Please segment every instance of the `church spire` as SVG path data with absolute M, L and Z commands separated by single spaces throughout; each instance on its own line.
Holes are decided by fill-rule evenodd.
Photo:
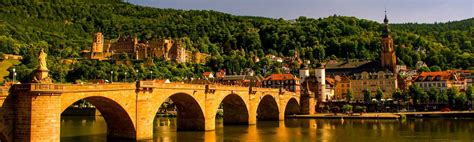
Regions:
M 389 21 L 387 17 L 387 12 L 385 9 L 384 27 L 384 28 L 382 32 L 382 36 L 384 37 L 388 37 L 390 33 L 389 24 L 388 25 Z
M 387 24 L 388 24 L 389 21 L 387 17 L 387 11 L 385 9 L 385 14 L 384 23 Z

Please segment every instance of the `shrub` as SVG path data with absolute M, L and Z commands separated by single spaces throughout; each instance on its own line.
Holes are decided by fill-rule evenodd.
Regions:
M 352 111 L 353 107 L 352 105 L 347 104 L 343 106 L 342 109 L 344 112 L 349 113 Z

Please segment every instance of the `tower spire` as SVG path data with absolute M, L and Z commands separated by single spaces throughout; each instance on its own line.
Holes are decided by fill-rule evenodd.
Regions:
M 390 33 L 389 24 L 388 25 L 389 21 L 387 17 L 387 12 L 385 8 L 385 12 L 384 25 L 383 32 L 382 33 L 383 37 L 388 37 Z
M 385 14 L 384 23 L 387 24 L 388 24 L 389 21 L 387 17 L 387 12 L 385 8 L 385 12 L 384 10 Z

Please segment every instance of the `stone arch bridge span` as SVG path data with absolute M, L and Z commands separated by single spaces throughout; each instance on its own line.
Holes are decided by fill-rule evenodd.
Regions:
M 60 141 L 60 121 L 62 112 L 76 101 L 83 99 L 93 104 L 102 114 L 107 124 L 107 132 L 109 136 L 135 139 L 140 140 L 153 138 L 153 121 L 162 103 L 169 98 L 174 102 L 178 111 L 177 126 L 179 130 L 201 130 L 205 131 L 214 130 L 216 114 L 222 103 L 224 110 L 224 124 L 256 124 L 257 120 L 283 120 L 285 113 L 299 113 L 300 93 L 286 92 L 276 89 L 249 87 L 241 87 L 210 84 L 209 85 L 199 84 L 173 83 L 159 84 L 149 81 L 140 81 L 136 83 L 92 84 L 85 85 L 67 84 L 18 84 L 9 89 L 9 95 L 2 95 L 2 102 L 0 123 L 0 138 L 4 141 Z

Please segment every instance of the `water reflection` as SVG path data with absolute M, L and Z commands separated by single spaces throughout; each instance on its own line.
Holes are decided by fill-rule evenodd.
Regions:
M 201 142 L 240 141 L 343 141 L 378 141 L 382 140 L 387 141 L 473 141 L 474 119 L 422 119 L 401 121 L 395 120 L 327 120 L 303 119 L 288 119 L 284 121 L 259 121 L 257 125 L 223 125 L 223 121 L 218 119 L 216 123 L 216 130 L 203 132 L 201 131 L 176 131 L 176 119 L 172 118 L 156 118 L 154 124 L 154 139 L 145 142 L 173 142 L 178 141 Z M 71 142 L 90 141 L 131 141 L 127 140 L 107 139 L 106 134 L 106 125 L 103 117 L 77 117 L 63 116 L 61 123 L 61 141 Z

